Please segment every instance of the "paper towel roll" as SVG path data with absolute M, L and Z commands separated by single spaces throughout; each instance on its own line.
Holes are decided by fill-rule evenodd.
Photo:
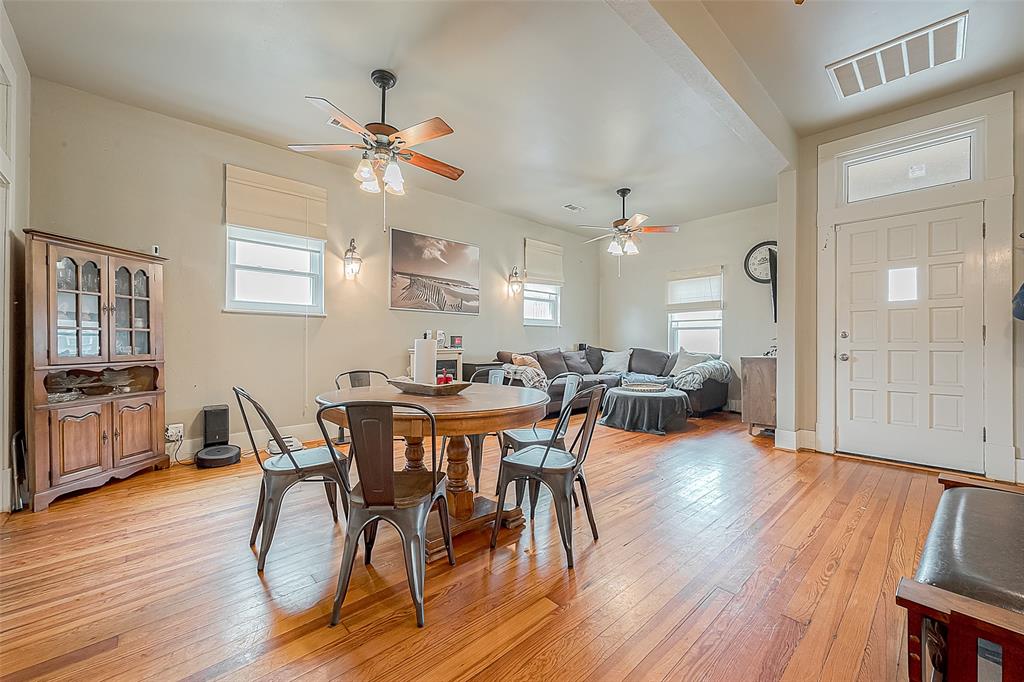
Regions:
M 432 339 L 416 339 L 414 345 L 413 374 L 413 381 L 419 383 L 430 384 L 432 385 L 436 383 L 436 363 L 437 349 L 436 342 Z

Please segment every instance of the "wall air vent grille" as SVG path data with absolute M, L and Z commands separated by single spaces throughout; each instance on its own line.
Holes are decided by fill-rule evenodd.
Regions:
M 571 203 L 567 203 L 561 207 L 572 213 L 578 213 L 584 211 L 584 207 L 576 205 Z
M 963 59 L 968 11 L 958 14 L 831 64 L 825 68 L 838 95 L 842 99 L 942 64 Z

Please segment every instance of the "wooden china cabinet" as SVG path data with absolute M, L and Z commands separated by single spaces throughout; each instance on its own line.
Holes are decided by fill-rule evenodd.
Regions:
M 150 467 L 164 468 L 169 464 L 164 445 L 164 381 L 162 268 L 163 258 L 33 230 L 26 230 L 27 354 L 26 432 L 28 436 L 28 474 L 34 512 L 44 509 L 58 496 L 76 490 L 99 486 L 113 478 L 122 478 Z

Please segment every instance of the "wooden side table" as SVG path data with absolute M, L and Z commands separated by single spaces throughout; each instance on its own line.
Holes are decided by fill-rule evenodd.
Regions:
M 741 360 L 741 377 L 742 421 L 748 424 L 748 433 L 752 434 L 755 427 L 763 429 L 774 429 L 777 423 L 776 410 L 776 379 L 777 373 L 775 357 L 753 356 L 743 356 Z

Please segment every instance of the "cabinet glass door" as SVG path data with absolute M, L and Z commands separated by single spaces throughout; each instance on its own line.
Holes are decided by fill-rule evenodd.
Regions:
M 153 287 L 151 266 L 146 263 L 111 258 L 113 300 L 112 305 L 113 321 L 111 343 L 111 357 L 119 359 L 136 359 L 153 357 L 154 351 L 152 342 L 154 313 L 152 295 Z
M 106 354 L 104 332 L 106 307 L 103 277 L 107 257 L 90 252 L 51 246 L 49 262 L 52 278 L 50 359 L 55 364 L 71 364 L 103 361 Z

